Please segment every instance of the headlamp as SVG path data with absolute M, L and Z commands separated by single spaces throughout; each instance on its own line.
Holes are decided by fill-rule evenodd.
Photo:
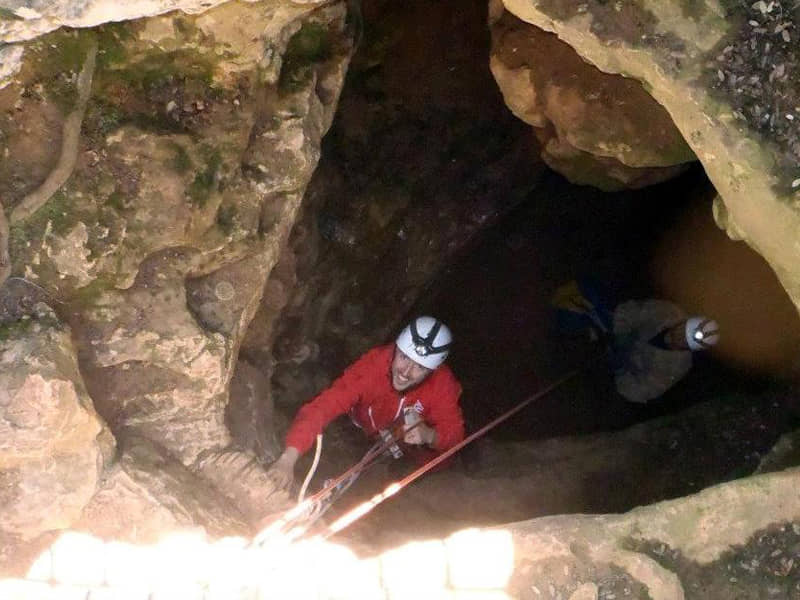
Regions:
M 450 346 L 449 342 L 439 346 L 435 346 L 434 342 L 442 326 L 442 322 L 435 321 L 426 336 L 421 336 L 417 330 L 416 318 L 409 325 L 412 346 L 416 354 L 421 357 L 425 357 L 430 355 L 442 353 L 447 353 Z
M 703 339 L 705 337 L 703 331 L 701 330 L 696 330 L 694 334 L 694 339 L 699 341 Z

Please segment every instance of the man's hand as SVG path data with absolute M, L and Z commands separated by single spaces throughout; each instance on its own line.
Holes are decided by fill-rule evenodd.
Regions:
M 411 430 L 405 433 L 404 440 L 407 444 L 414 445 L 426 445 L 431 446 L 435 445 L 436 439 L 436 431 L 424 423 L 420 423 Z
M 288 489 L 294 480 L 294 467 L 299 457 L 299 453 L 297 449 L 291 446 L 286 448 L 280 457 L 270 467 L 267 472 L 267 476 L 275 485 L 277 489 L 282 490 Z

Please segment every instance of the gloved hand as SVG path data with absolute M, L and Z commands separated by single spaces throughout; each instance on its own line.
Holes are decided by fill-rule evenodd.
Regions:
M 267 472 L 267 476 L 274 484 L 277 489 L 282 490 L 288 489 L 294 480 L 294 467 L 299 457 L 299 451 L 293 447 L 287 447 L 280 457 L 271 465 Z

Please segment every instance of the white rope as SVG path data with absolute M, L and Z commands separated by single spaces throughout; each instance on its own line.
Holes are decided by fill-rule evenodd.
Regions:
M 298 497 L 298 504 L 304 500 L 305 494 L 318 465 L 322 447 L 322 435 L 321 433 L 316 436 L 316 449 L 314 459 L 301 487 Z

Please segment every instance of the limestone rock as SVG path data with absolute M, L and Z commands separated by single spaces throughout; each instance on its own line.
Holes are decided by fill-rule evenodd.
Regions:
M 203 452 L 223 451 L 233 442 L 224 421 L 229 387 L 241 341 L 296 218 L 307 183 L 319 157 L 319 142 L 330 124 L 354 44 L 344 2 L 320 3 L 265 0 L 236 2 L 52 3 L 39 9 L 5 4 L 0 29 L 15 50 L 2 53 L 18 61 L 0 92 L 0 134 L 6 154 L 0 164 L 0 194 L 5 212 L 12 215 L 8 237 L 12 276 L 25 276 L 61 304 L 73 328 L 85 381 L 97 407 L 125 448 L 143 438 L 190 470 Z M 138 498 L 148 485 L 161 486 L 157 478 L 138 477 Z M 272 489 L 253 487 L 251 494 L 266 498 Z M 79 28 L 45 32 L 65 23 Z M 194 513 L 187 510 L 179 522 L 191 522 Z M 76 110 L 87 91 L 85 112 Z M 266 428 L 261 412 L 250 415 Z M 89 70 L 91 85 L 80 75 Z
M 596 584 L 592 583 L 587 583 L 582 585 L 570 595 L 569 600 L 597 600 L 598 596 L 598 588 Z
M 0 164 L 0 190 L 6 210 L 14 215 L 37 193 L 46 177 L 66 163 L 75 165 L 61 185 L 31 217 L 11 219 L 10 248 L 15 273 L 24 273 L 60 296 L 90 285 L 129 287 L 143 258 L 166 247 L 189 245 L 200 250 L 204 259 L 195 274 L 206 273 L 262 249 L 256 238 L 259 227 L 266 231 L 292 214 L 318 157 L 319 140 L 330 123 L 351 50 L 343 6 L 336 4 L 315 10 L 308 6 L 277 10 L 269 3 L 230 3 L 196 16 L 173 14 L 81 31 L 60 30 L 28 42 L 19 75 L 0 94 L 1 129 L 9 157 Z M 80 151 L 64 142 L 77 131 L 69 121 L 78 91 L 76 79 L 92 46 L 98 49 L 86 114 L 77 125 L 83 133 Z M 308 31 L 321 50 L 296 50 L 295 38 Z M 241 157 L 255 155 L 260 158 L 246 161 L 243 173 Z M 301 27 L 300 16 L 310 23 Z
M 404 490 L 394 503 L 386 503 L 380 512 L 372 515 L 372 530 L 369 535 L 373 541 L 384 540 L 393 545 L 421 532 L 434 536 L 443 536 L 461 527 L 513 522 L 540 515 L 572 513 L 590 514 L 621 513 L 663 498 L 676 498 L 719 481 L 752 474 L 759 466 L 759 456 L 769 452 L 779 434 L 790 427 L 791 411 L 774 407 L 770 396 L 761 397 L 755 410 L 753 398 L 728 397 L 700 404 L 678 414 L 651 420 L 620 431 L 528 441 L 500 443 L 492 440 L 478 440 L 463 450 L 461 459 L 466 475 L 456 467 L 423 477 Z M 780 423 L 784 426 L 767 434 L 765 423 Z M 788 461 L 778 464 L 778 468 L 793 465 Z
M 3 324 L 0 330 L 0 441 L 0 503 L 3 507 L 0 517 L 0 530 L 28 539 L 48 530 L 70 527 L 93 495 L 106 463 L 112 459 L 114 441 L 105 425 L 95 412 L 78 370 L 68 327 L 59 321 L 49 307 L 39 303 L 34 315 Z
M 232 350 L 221 333 L 204 330 L 187 309 L 183 276 L 173 266 L 180 261 L 180 252 L 166 252 L 153 257 L 143 265 L 135 285 L 124 291 L 108 291 L 91 300 L 85 300 L 84 311 L 76 320 L 76 333 L 82 352 L 87 384 L 96 402 L 97 408 L 115 431 L 137 432 L 159 443 L 189 466 L 203 449 L 226 447 L 231 441 L 223 420 Z
M 634 4 L 597 2 L 583 3 L 562 3 L 549 0 L 502 0 L 506 8 L 517 17 L 554 34 L 575 49 L 580 56 L 604 72 L 621 74 L 639 80 L 669 115 L 702 164 L 725 205 L 727 223 L 770 263 L 795 304 L 800 304 L 800 246 L 786 243 L 800 236 L 800 210 L 797 202 L 800 186 L 800 142 L 797 137 L 797 107 L 800 103 L 800 90 L 791 74 L 798 66 L 796 31 L 799 19 L 795 9 L 776 3 L 721 4 L 714 1 L 702 2 L 689 9 L 680 0 Z
M 575 183 L 590 184 L 605 190 L 643 187 L 675 176 L 695 157 L 663 107 L 650 96 L 638 81 L 621 76 L 605 73 L 582 60 L 574 50 L 555 36 L 520 20 L 505 11 L 500 17 L 495 16 L 491 26 L 493 43 L 490 66 L 507 104 L 518 117 L 533 126 L 542 145 L 542 157 L 548 165 Z
M 3 0 L 2 5 L 4 13 L 0 22 L 0 41 L 8 43 L 33 38 L 63 26 L 72 27 L 93 27 L 111 21 L 121 21 L 159 15 L 173 11 L 182 11 L 189 14 L 200 13 L 224 3 L 224 0 L 152 0 L 142 1 L 136 0 L 120 4 L 111 0 L 93 0 L 77 3 L 72 0 L 61 0 L 43 3 L 28 3 L 17 0 Z M 292 10 L 282 0 L 273 0 L 269 2 L 260 2 L 268 10 L 274 12 Z M 307 2 L 304 4 L 314 4 L 319 2 Z
M 587 578 L 599 582 L 599 597 L 671 600 L 701 596 L 710 600 L 720 600 L 737 596 L 745 598 L 790 597 L 796 593 L 797 574 L 795 560 L 784 555 L 789 548 L 795 548 L 800 538 L 800 503 L 794 491 L 797 469 L 750 478 L 712 487 L 692 496 L 636 509 L 623 515 L 591 516 L 563 516 L 538 519 L 509 526 L 514 538 L 514 557 L 520 567 L 515 574 L 511 592 L 535 586 L 563 594 L 575 589 L 576 583 Z
M 250 530 L 243 515 L 202 478 L 190 471 L 163 449 L 143 437 L 127 436 L 117 464 L 106 475 L 100 483 L 97 492 L 86 505 L 73 528 L 89 532 L 100 537 L 139 543 L 153 543 L 169 532 L 192 527 L 201 527 L 214 537 L 244 533 Z
M 275 417 L 269 382 L 266 376 L 240 356 L 230 383 L 229 394 L 230 398 L 226 409 L 225 420 L 236 444 L 254 453 L 262 462 L 269 464 L 278 458 L 283 448 L 276 434 Z
M 781 436 L 777 442 L 769 452 L 763 456 L 756 472 L 759 473 L 766 473 L 800 465 L 800 430 L 795 430 Z
M 24 577 L 0 581 L 0 593 L 5 598 L 53 597 L 61 593 L 82 596 L 119 597 L 136 593 L 138 597 L 201 597 L 204 592 L 227 598 L 273 597 L 314 598 L 538 598 L 580 600 L 677 600 L 702 597 L 707 600 L 786 598 L 796 597 L 798 574 L 796 550 L 800 540 L 800 501 L 795 493 L 797 469 L 715 486 L 692 496 L 640 508 L 620 515 L 568 515 L 531 520 L 491 528 L 462 530 L 446 538 L 417 541 L 360 560 L 351 549 L 315 538 L 289 544 L 267 536 L 254 541 L 235 536 L 212 541 L 202 532 L 190 530 L 169 534 L 151 545 L 110 542 L 73 531 L 64 533 L 36 557 Z
M 204 452 L 198 459 L 193 467 L 195 471 L 214 484 L 222 496 L 229 498 L 242 512 L 249 523 L 255 527 L 267 517 L 282 510 L 288 510 L 292 505 L 292 500 L 286 490 L 277 490 L 268 478 L 265 464 L 251 452 L 231 449 L 219 451 Z

